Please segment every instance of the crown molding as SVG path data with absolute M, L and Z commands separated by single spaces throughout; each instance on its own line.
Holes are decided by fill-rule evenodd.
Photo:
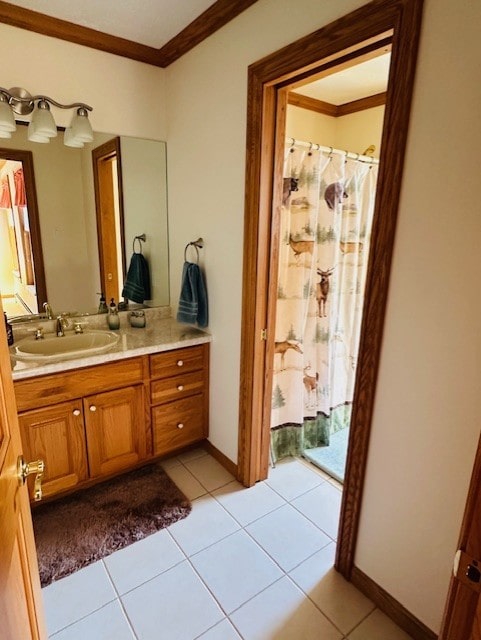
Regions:
M 165 68 L 230 21 L 258 0 L 218 0 L 171 40 L 158 49 L 56 18 L 0 0 L 0 22 L 19 28 L 67 41 L 155 66 Z

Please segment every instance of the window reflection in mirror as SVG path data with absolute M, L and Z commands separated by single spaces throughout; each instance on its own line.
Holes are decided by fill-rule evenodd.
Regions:
M 0 289 L 3 307 L 9 317 L 37 314 L 46 300 L 45 280 L 33 167 L 32 154 L 27 151 L 17 151 L 6 149 L 0 149 Z

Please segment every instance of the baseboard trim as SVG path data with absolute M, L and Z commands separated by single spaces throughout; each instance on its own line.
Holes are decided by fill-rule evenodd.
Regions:
M 374 604 L 415 640 L 437 640 L 438 636 L 419 620 L 414 616 L 402 605 L 357 567 L 354 565 L 351 577 L 352 584 L 371 600 Z
M 238 469 L 237 465 L 226 456 L 219 450 L 209 441 L 205 440 L 202 444 L 205 450 L 213 457 L 230 473 L 236 478 L 238 477 Z

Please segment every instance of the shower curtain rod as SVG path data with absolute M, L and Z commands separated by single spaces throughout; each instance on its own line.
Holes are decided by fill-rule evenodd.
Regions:
M 286 138 L 286 144 L 292 147 L 297 146 L 308 148 L 311 150 L 319 150 L 333 154 L 343 155 L 347 158 L 358 160 L 365 163 L 372 164 L 379 164 L 379 159 L 369 156 L 365 156 L 357 153 L 335 149 L 332 147 L 323 146 L 316 143 L 306 142 L 297 140 L 291 137 L 292 138 Z

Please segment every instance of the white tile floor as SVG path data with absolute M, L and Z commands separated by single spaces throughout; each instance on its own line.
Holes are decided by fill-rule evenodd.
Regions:
M 49 635 L 56 640 L 263 640 L 410 640 L 408 636 L 383 615 L 373 604 L 335 571 L 333 565 L 340 500 L 340 486 L 304 461 L 291 458 L 270 471 L 269 479 L 249 489 L 244 488 L 218 463 L 201 448 L 168 460 L 163 467 L 193 503 L 192 513 L 185 519 L 43 589 Z

